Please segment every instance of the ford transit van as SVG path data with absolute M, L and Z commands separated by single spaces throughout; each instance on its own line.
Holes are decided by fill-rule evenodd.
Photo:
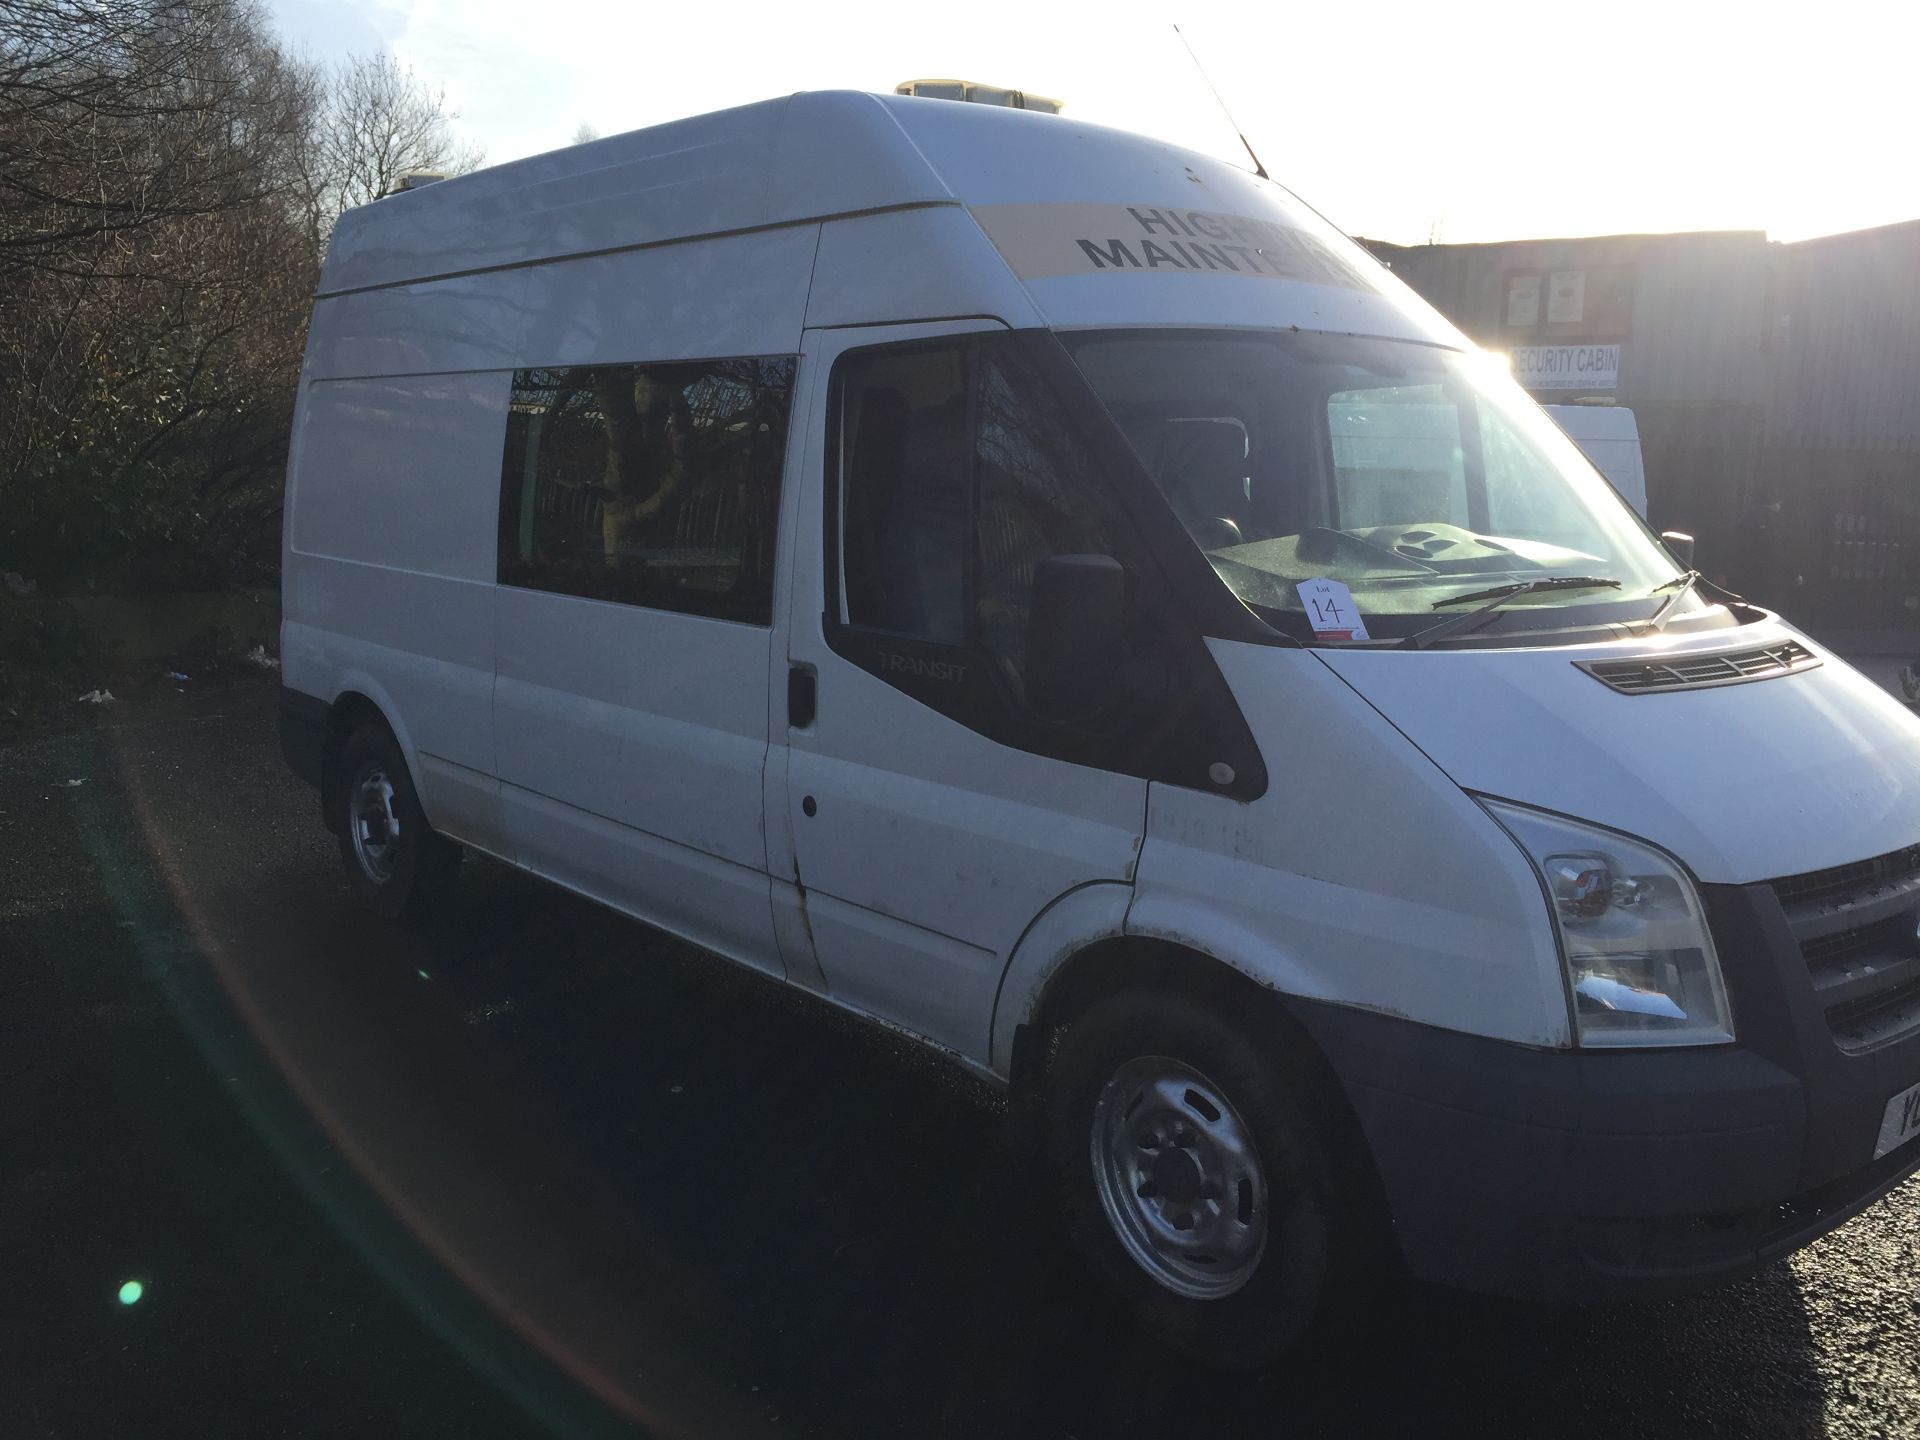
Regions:
M 815 92 L 598 141 L 385 198 L 343 218 L 328 250 L 304 365 L 285 505 L 282 739 L 369 906 L 398 919 L 447 903 L 464 849 L 496 857 L 934 1047 L 1044 1116 L 1050 1187 L 1092 1263 L 1157 1333 L 1222 1364 L 1266 1359 L 1387 1266 L 1482 1291 L 1576 1299 L 1673 1293 L 1739 1276 L 1840 1224 L 1920 1166 L 1920 721 L 1795 627 L 1688 572 L 1508 376 L 1372 259 L 1280 187 L 1218 160 L 1060 117 L 907 97 Z

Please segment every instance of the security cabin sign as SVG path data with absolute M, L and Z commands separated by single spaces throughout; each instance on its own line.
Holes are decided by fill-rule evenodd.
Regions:
M 1019 279 L 1030 280 L 1076 275 L 1154 273 L 1245 276 L 1291 280 L 1358 290 L 1372 290 L 1375 284 L 1348 259 L 1315 235 L 1284 221 L 1168 206 L 1091 203 L 1028 203 L 975 207 L 971 213 Z
M 1622 347 L 1617 344 L 1518 346 L 1512 352 L 1510 364 L 1515 379 L 1527 390 L 1614 390 L 1618 388 L 1618 374 Z
M 1339 581 L 1321 578 L 1300 582 L 1296 587 L 1317 641 L 1366 640 L 1371 639 L 1347 585 Z

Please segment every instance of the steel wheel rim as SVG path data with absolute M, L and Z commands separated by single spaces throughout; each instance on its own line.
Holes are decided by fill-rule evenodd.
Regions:
M 1252 1134 L 1222 1090 L 1190 1066 L 1168 1057 L 1148 1056 L 1124 1063 L 1102 1089 L 1094 1110 L 1091 1141 L 1097 1192 L 1114 1234 L 1131 1259 L 1164 1287 L 1187 1298 L 1210 1299 L 1233 1294 L 1248 1281 L 1264 1253 L 1268 1226 L 1268 1192 Z
M 354 855 L 364 874 L 376 885 L 385 885 L 394 875 L 401 839 L 401 827 L 394 805 L 394 788 L 379 762 L 370 762 L 361 768 L 350 790 L 348 823 Z

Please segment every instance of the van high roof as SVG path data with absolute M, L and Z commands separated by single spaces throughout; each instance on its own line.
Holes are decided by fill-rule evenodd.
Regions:
M 318 290 L 322 297 L 713 236 L 773 231 L 847 216 L 945 214 L 976 236 L 983 230 L 1011 274 L 1048 323 L 1081 323 L 1123 292 L 1126 300 L 1110 322 L 1157 323 L 1161 315 L 1200 320 L 1190 303 L 1206 290 L 1206 310 L 1234 323 L 1415 336 L 1460 345 L 1461 337 L 1374 260 L 1281 187 L 1228 162 L 1140 135 L 1037 112 L 895 95 L 824 91 L 800 93 L 568 147 L 388 197 L 346 213 L 335 228 Z

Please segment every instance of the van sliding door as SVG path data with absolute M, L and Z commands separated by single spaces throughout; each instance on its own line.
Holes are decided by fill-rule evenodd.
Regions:
M 796 361 L 791 355 L 652 364 L 588 365 L 516 372 L 503 467 L 495 731 L 503 799 L 516 854 L 530 868 L 743 963 L 779 973 L 770 909 L 761 796 L 767 749 L 773 581 L 780 490 Z

